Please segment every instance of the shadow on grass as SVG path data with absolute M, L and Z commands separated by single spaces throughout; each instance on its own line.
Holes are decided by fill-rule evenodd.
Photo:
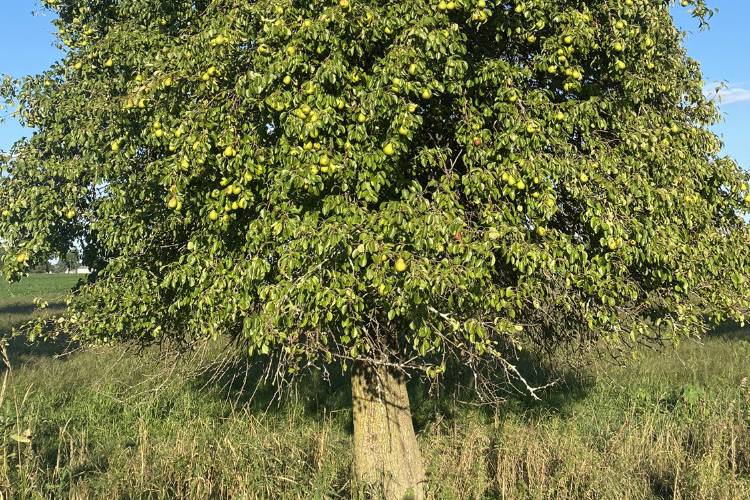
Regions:
M 708 337 L 723 338 L 729 340 L 743 340 L 750 341 L 750 325 L 741 326 L 734 322 L 725 322 L 715 327 L 708 333 Z
M 37 307 L 33 303 L 25 302 L 18 302 L 16 303 L 8 303 L 0 305 L 0 318 L 6 317 L 13 320 L 28 321 L 37 311 Z M 48 305 L 47 310 L 51 314 L 62 312 L 65 308 L 64 302 L 53 302 Z
M 478 396 L 472 372 L 455 370 L 456 375 L 443 381 L 442 386 L 438 388 L 418 382 L 413 387 L 412 407 L 416 426 L 421 430 L 437 418 L 457 419 L 463 416 L 463 407 L 470 406 L 477 407 L 486 418 L 504 418 L 512 416 L 526 420 L 532 420 L 547 414 L 565 414 L 577 402 L 586 397 L 595 384 L 593 377 L 573 368 L 560 366 L 532 353 L 523 352 L 513 362 L 530 387 L 547 387 L 536 392 L 536 399 L 519 380 L 509 379 L 503 370 L 498 370 L 488 377 L 489 384 L 494 390 L 483 398 Z
M 538 393 L 538 400 L 522 389 L 517 381 L 513 384 L 507 380 L 503 371 L 499 369 L 488 377 L 496 389 L 497 404 L 490 404 L 477 397 L 474 379 L 470 371 L 459 366 L 451 367 L 439 386 L 415 378 L 409 382 L 409 392 L 416 429 L 422 430 L 438 419 L 447 420 L 462 418 L 467 407 L 474 407 L 488 418 L 507 417 L 535 420 L 546 415 L 567 415 L 576 404 L 587 397 L 595 383 L 593 376 L 584 369 L 580 370 L 525 351 L 514 362 L 529 384 L 538 388 L 554 381 L 554 385 Z M 267 366 L 265 360 L 249 360 L 239 353 L 235 360 L 216 370 L 196 368 L 197 375 L 188 383 L 197 392 L 206 392 L 209 397 L 231 402 L 254 413 L 276 413 L 301 409 L 306 417 L 319 420 L 326 419 L 334 415 L 345 415 L 350 423 L 351 389 L 349 374 L 337 365 L 330 366 L 327 371 L 313 370 L 298 377 L 295 383 L 284 388 L 281 394 L 272 384 L 263 382 Z M 74 347 L 63 339 L 53 342 L 30 344 L 22 339 L 14 339 L 8 350 L 14 366 L 42 358 L 60 355 Z M 33 315 L 33 306 L 26 303 L 0 305 L 0 336 L 4 335 L 14 326 L 20 326 Z M 733 324 L 723 324 L 708 335 L 731 339 L 750 340 L 750 329 Z M 63 303 L 52 303 L 49 308 L 49 314 L 55 314 L 63 310 Z
M 351 407 L 351 393 L 349 377 L 338 365 L 329 367 L 326 371 L 312 370 L 300 375 L 281 389 L 266 381 L 268 369 L 267 361 L 263 359 L 242 359 L 241 355 L 228 364 L 204 369 L 191 383 L 196 391 L 208 391 L 218 399 L 232 401 L 236 406 L 244 408 L 253 413 L 267 413 L 272 414 L 285 412 L 291 408 L 298 409 L 302 408 L 306 417 L 320 420 L 331 414 Z
M 57 357 L 76 349 L 78 345 L 65 338 L 60 337 L 52 341 L 39 341 L 31 343 L 25 338 L 14 338 L 9 341 L 7 350 L 9 359 L 11 366 L 15 368 L 25 365 L 30 364 L 39 359 Z M 4 370 L 4 366 L 0 366 L 0 371 Z
M 518 368 L 531 386 L 542 386 L 554 381 L 553 385 L 538 393 L 539 399 L 511 384 L 503 372 L 494 373 L 492 383 L 497 389 L 496 400 L 491 403 L 478 397 L 472 373 L 466 370 L 449 371 L 454 374 L 443 379 L 439 385 L 417 378 L 410 380 L 408 386 L 414 423 L 417 431 L 423 430 L 437 420 L 461 419 L 467 407 L 477 407 L 488 419 L 497 415 L 511 415 L 530 420 L 545 414 L 564 414 L 571 406 L 586 396 L 594 384 L 593 378 L 573 369 L 562 369 L 525 352 L 517 361 Z M 301 375 L 280 393 L 272 384 L 260 382 L 267 367 L 258 361 L 239 360 L 216 372 L 208 372 L 196 378 L 194 385 L 196 390 L 210 389 L 215 397 L 232 401 L 252 412 L 279 413 L 302 408 L 306 417 L 315 420 L 320 420 L 339 413 L 345 414 L 347 431 L 352 432 L 350 408 L 352 403 L 350 373 L 345 373 L 339 365 L 330 366 L 326 372 L 314 370 Z
M 21 335 L 8 341 L 7 352 L 11 366 L 17 366 L 31 362 L 36 359 L 58 356 L 74 347 L 67 339 L 59 338 L 53 341 L 43 341 L 29 342 L 25 336 Z M 0 306 L 0 339 L 9 338 L 15 329 L 21 328 L 33 319 L 41 314 L 48 316 L 53 316 L 64 311 L 66 305 L 62 302 L 51 302 L 44 311 L 39 311 L 34 304 L 26 302 L 6 303 Z M 4 366 L 0 362 L 0 371 L 5 370 Z

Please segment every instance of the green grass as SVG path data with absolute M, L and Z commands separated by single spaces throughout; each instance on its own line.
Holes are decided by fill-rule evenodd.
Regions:
M 59 296 L 72 288 L 85 275 L 67 274 L 31 274 L 20 282 L 11 284 L 0 277 L 0 304 L 5 301 L 20 300 L 26 300 L 36 297 L 42 297 Z
M 83 276 L 70 274 L 31 274 L 20 282 L 11 284 L 0 277 L 0 338 L 15 328 L 21 326 L 38 314 L 56 314 L 65 308 L 64 298 Z M 49 354 L 60 351 L 62 346 L 45 345 L 29 346 L 18 340 L 13 340 L 10 352 L 14 363 L 21 362 L 33 355 Z M 36 303 L 45 304 L 43 312 L 37 308 Z
M 199 369 L 213 353 L 178 361 L 152 350 L 138 354 L 119 347 L 106 347 L 55 358 L 56 349 L 30 349 L 9 375 L 0 398 L 0 490 L 5 496 L 57 498 L 301 498 L 346 497 L 350 496 L 351 419 L 347 381 L 334 378 L 330 386 L 319 379 L 304 381 L 282 405 L 269 405 L 265 391 L 244 405 L 247 394 L 238 381 L 226 384 L 238 368 L 230 367 L 218 381 Z M 497 411 L 458 402 L 448 394 L 431 398 L 421 387 L 412 387 L 415 421 L 428 470 L 432 498 L 449 498 L 750 498 L 750 345 L 746 331 L 709 337 L 702 346 L 692 342 L 662 354 L 646 352 L 638 359 L 618 368 L 591 357 L 584 371 L 565 376 L 566 383 L 548 392 L 541 404 L 513 395 Z M 71 283 L 59 281 L 61 289 L 41 280 L 28 292 L 54 294 Z M 31 444 L 17 443 L 10 436 L 31 430 Z
M 46 302 L 48 307 L 54 312 L 64 307 L 64 297 L 75 285 L 82 276 L 78 275 L 56 274 L 32 274 L 19 283 L 10 284 L 0 277 L 0 332 L 4 332 L 29 320 L 35 312 L 35 300 Z

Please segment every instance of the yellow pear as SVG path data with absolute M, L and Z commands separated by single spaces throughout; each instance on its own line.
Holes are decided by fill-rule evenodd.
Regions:
M 407 269 L 407 265 L 404 259 L 400 257 L 396 260 L 396 261 L 394 265 L 395 270 L 400 273 L 405 271 Z

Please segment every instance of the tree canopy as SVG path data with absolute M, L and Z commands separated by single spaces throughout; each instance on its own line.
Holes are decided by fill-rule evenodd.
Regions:
M 743 320 L 748 307 L 748 177 L 733 161 L 720 155 L 720 141 L 708 128 L 720 118 L 715 105 L 704 97 L 700 67 L 687 56 L 665 0 L 387 1 L 383 0 L 50 0 L 66 57 L 41 75 L 3 82 L 2 95 L 19 104 L 22 122 L 37 129 L 2 162 L 0 235 L 6 276 L 16 279 L 45 256 L 80 245 L 95 276 L 77 292 L 59 327 L 85 340 L 187 341 L 228 336 L 243 341 L 250 352 L 272 356 L 291 371 L 311 365 L 367 359 L 434 377 L 455 363 L 480 370 L 485 361 L 511 369 L 505 353 L 536 344 L 551 346 L 599 342 L 616 350 L 702 331 L 707 321 Z M 701 20 L 711 13 L 701 2 L 685 2 Z

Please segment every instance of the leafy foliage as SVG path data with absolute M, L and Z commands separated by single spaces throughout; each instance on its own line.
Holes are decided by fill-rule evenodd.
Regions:
M 227 335 L 244 340 L 250 351 L 273 355 L 291 369 L 335 360 L 372 359 L 437 375 L 454 361 L 477 368 L 486 359 L 510 368 L 502 354 L 534 342 L 550 346 L 604 340 L 615 350 L 637 342 L 670 339 L 702 328 L 705 320 L 743 319 L 748 307 L 748 178 L 730 159 L 719 157 L 720 143 L 708 128 L 720 116 L 703 95 L 700 68 L 685 53 L 666 2 L 660 0 L 588 1 L 504 1 L 240 0 L 55 0 L 60 38 L 69 49 L 64 60 L 42 75 L 3 84 L 4 97 L 20 102 L 23 121 L 38 130 L 30 140 L 17 144 L 0 180 L 0 234 L 7 249 L 3 269 L 16 279 L 40 256 L 82 244 L 86 264 L 99 271 L 77 294 L 61 327 L 84 339 L 150 342 L 168 338 L 190 340 Z M 711 13 L 701 1 L 691 7 L 702 21 Z

